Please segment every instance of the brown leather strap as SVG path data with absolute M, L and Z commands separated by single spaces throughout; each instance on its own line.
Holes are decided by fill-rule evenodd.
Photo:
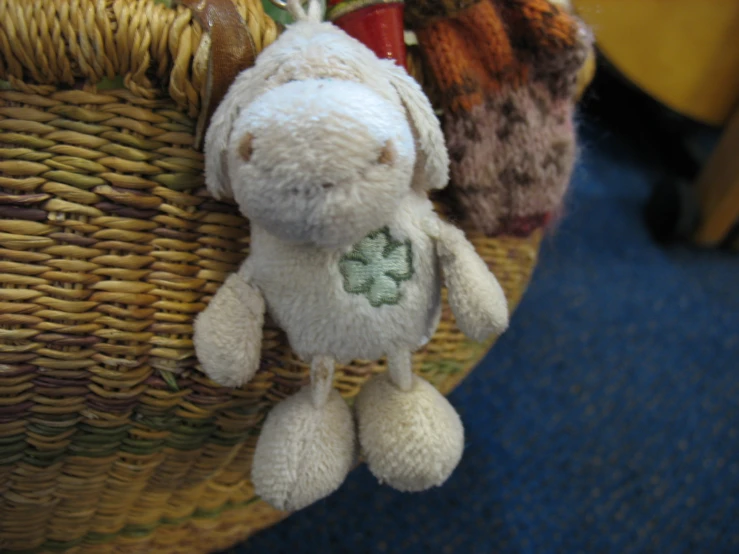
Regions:
M 256 50 L 252 36 L 232 0 L 177 0 L 180 4 L 190 9 L 201 26 L 210 36 L 211 46 L 205 93 L 201 99 L 201 112 L 197 124 L 195 140 L 195 148 L 200 148 L 211 117 L 237 75 L 245 69 L 253 65 L 256 57 Z

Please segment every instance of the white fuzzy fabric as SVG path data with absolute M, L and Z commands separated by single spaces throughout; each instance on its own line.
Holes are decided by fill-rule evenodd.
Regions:
M 247 217 L 274 236 L 291 243 L 309 243 L 328 248 L 353 244 L 375 229 L 408 193 L 415 161 L 414 141 L 404 111 L 363 84 L 338 80 L 311 79 L 291 82 L 266 92 L 241 112 L 233 127 L 234 145 L 229 148 L 228 158 L 232 182 L 240 184 L 233 190 L 235 199 Z M 237 137 L 251 136 L 251 155 L 248 162 L 243 161 Z
M 392 383 L 402 391 L 407 391 L 411 389 L 413 385 L 413 371 L 412 352 L 405 350 L 398 352 L 392 352 L 387 355 L 387 371 L 388 377 Z
M 258 290 L 234 273 L 222 285 L 205 310 L 196 317 L 194 324 L 194 345 L 203 369 L 211 379 L 225 386 L 237 387 L 243 385 L 251 379 L 259 367 L 265 308 L 264 298 Z
M 413 182 L 414 188 L 419 191 L 426 191 L 445 188 L 449 179 L 449 160 L 448 153 L 443 135 L 433 108 L 421 87 L 415 80 L 409 77 L 405 70 L 400 67 L 391 60 L 378 60 L 385 70 L 387 77 L 400 95 L 410 120 L 418 146 L 417 159 Z
M 420 491 L 443 484 L 451 474 L 461 459 L 464 443 L 464 429 L 457 413 L 445 397 L 427 381 L 414 375 L 411 389 L 403 392 L 391 381 L 386 373 L 372 378 L 360 391 L 355 403 L 362 455 L 371 471 L 380 481 L 402 491 Z
M 392 104 L 405 111 L 417 138 L 418 162 L 413 182 L 423 189 L 443 188 L 448 180 L 448 159 L 443 134 L 429 102 L 416 82 L 402 69 L 387 60 L 379 60 L 371 50 L 330 23 L 304 21 L 292 25 L 272 44 L 261 53 L 254 66 L 239 75 L 212 117 L 205 141 L 206 165 L 206 182 L 212 194 L 217 198 L 233 197 L 233 188 L 227 154 L 229 147 L 235 149 L 239 137 L 232 137 L 233 126 L 241 111 L 264 93 L 292 81 L 303 81 L 315 79 L 329 79 L 361 83 Z M 362 104 L 356 104 L 357 111 L 362 111 Z
M 333 380 L 335 368 L 335 364 L 333 358 L 326 356 L 316 356 L 311 360 L 310 381 L 310 385 L 313 404 L 318 408 L 325 405 L 333 389 Z
M 412 247 L 414 276 L 401 284 L 401 297 L 397 304 L 373 307 L 365 295 L 346 293 L 339 263 L 341 257 L 352 249 L 351 245 L 333 249 L 287 242 L 267 232 L 258 225 L 251 225 L 251 253 L 242 269 L 265 296 L 270 315 L 278 325 L 286 331 L 291 347 L 305 361 L 319 355 L 330 355 L 341 364 L 356 359 L 377 359 L 390 352 L 405 350 L 414 351 L 435 331 L 440 309 L 440 275 L 433 242 L 423 230 L 421 222 L 428 217 L 435 217 L 431 202 L 409 191 L 403 198 L 395 210 L 377 223 L 377 227 L 387 225 L 392 237 L 399 241 L 410 240 Z
M 329 23 L 315 23 L 315 7 L 301 14 L 296 0 L 290 3 L 299 20 L 259 56 L 255 66 L 239 76 L 215 113 L 206 136 L 206 184 L 216 198 L 233 197 L 251 224 L 251 253 L 236 275 L 230 277 L 195 323 L 195 346 L 204 370 L 216 381 L 236 387 L 249 380 L 258 367 L 264 309 L 287 334 L 292 349 L 311 366 L 311 387 L 280 403 L 268 416 L 257 444 L 251 476 L 258 494 L 278 509 L 297 510 L 331 493 L 342 483 L 354 460 L 356 444 L 350 410 L 332 386 L 333 363 L 388 356 L 391 376 L 374 377 L 362 390 L 356 402 L 362 445 L 371 470 L 383 481 L 402 490 L 421 490 L 444 482 L 460 460 L 464 432 L 458 416 L 446 399 L 427 382 L 411 374 L 411 353 L 429 341 L 439 322 L 442 268 L 448 286 L 450 303 L 462 330 L 480 341 L 505 328 L 508 315 L 502 289 L 461 232 L 439 220 L 425 191 L 446 186 L 449 161 L 440 125 L 419 85 L 393 62 L 378 59 L 370 50 Z
M 504 332 L 508 328 L 509 314 L 505 294 L 496 278 L 490 271 L 461 230 L 447 223 L 438 221 L 437 250 L 448 291 L 448 301 L 455 316 L 457 325 L 464 334 L 476 341 L 484 341 L 492 335 Z
M 256 493 L 277 509 L 291 511 L 298 510 L 332 493 L 342 484 L 356 459 L 356 444 L 354 422 L 348 406 L 336 390 L 331 391 L 326 403 L 320 408 L 314 405 L 310 388 L 306 388 L 275 406 L 269 414 L 259 436 L 252 467 L 252 479 Z

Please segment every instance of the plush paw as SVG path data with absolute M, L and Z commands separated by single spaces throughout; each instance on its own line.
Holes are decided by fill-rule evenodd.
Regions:
M 402 391 L 393 384 L 385 373 L 370 380 L 359 393 L 355 405 L 359 427 L 359 437 L 362 453 L 371 471 L 379 480 L 399 490 L 408 492 L 421 491 L 444 483 L 461 460 L 464 438 L 464 431 L 460 418 L 447 399 L 428 382 L 414 375 L 412 388 L 408 391 Z
M 193 342 L 202 369 L 210 379 L 222 386 L 236 388 L 243 386 L 251 380 L 259 367 L 260 359 L 260 344 L 248 349 L 228 337 L 218 333 L 218 326 L 213 324 L 213 312 L 206 311 L 198 316 L 195 320 Z M 247 342 L 247 338 L 241 337 L 243 343 Z
M 214 381 L 224 386 L 239 387 L 251 380 L 259 366 L 261 353 L 262 331 L 264 320 L 265 303 L 259 291 L 235 274 L 229 276 L 212 300 L 209 306 L 195 319 L 193 340 L 197 356 L 205 373 Z
M 293 396 L 281 402 L 270 412 L 260 434 L 253 462 L 252 479 L 256 493 L 264 500 L 279 510 L 292 511 L 301 509 L 331 494 L 342 484 L 356 459 L 356 442 L 353 418 L 348 406 L 336 390 L 332 390 L 324 407 L 317 408 L 312 401 L 310 388 L 306 387 Z
M 500 334 L 506 330 L 509 322 L 509 316 L 506 296 L 498 281 L 461 230 L 447 223 L 441 223 L 439 235 L 437 239 L 437 250 L 441 260 L 448 291 L 448 301 L 456 318 L 456 323 L 465 335 L 476 341 L 483 342 L 495 334 Z

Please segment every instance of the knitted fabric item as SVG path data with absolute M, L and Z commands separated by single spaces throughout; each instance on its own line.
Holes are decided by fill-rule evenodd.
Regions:
M 460 207 L 476 226 L 489 235 L 503 234 L 526 235 L 547 223 L 559 210 L 571 175 L 576 153 L 576 139 L 573 121 L 573 98 L 578 72 L 587 55 L 591 38 L 578 20 L 547 0 L 407 0 L 407 22 L 416 32 L 419 43 L 440 90 L 444 112 L 444 128 L 451 158 L 452 191 Z

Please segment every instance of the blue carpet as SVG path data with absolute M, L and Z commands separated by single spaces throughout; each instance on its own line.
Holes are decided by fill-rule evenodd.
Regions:
M 450 397 L 466 425 L 466 450 L 458 470 L 443 488 L 420 494 L 404 494 L 379 486 L 365 467 L 356 470 L 337 493 L 249 540 L 238 553 L 564 553 L 739 553 L 739 256 L 684 247 L 665 250 L 652 243 L 643 223 L 642 212 L 655 171 L 624 139 L 587 125 L 583 133 L 583 155 L 568 201 L 568 215 L 543 246 L 535 277 L 507 332 L 476 371 Z

